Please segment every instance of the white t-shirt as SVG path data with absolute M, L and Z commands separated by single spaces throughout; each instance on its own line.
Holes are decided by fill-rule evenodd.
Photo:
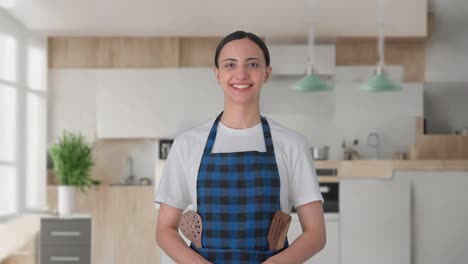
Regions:
M 316 173 L 312 163 L 312 157 L 307 142 L 303 136 L 291 130 L 284 127 L 267 117 L 271 132 L 277 165 L 280 177 L 280 202 L 282 211 L 290 213 L 292 208 L 314 201 L 324 201 L 319 189 Z M 173 143 L 165 165 L 159 187 L 155 197 L 155 202 L 164 203 L 177 208 L 185 210 L 188 206 L 192 206 L 193 210 L 197 211 L 197 194 L 196 189 L 198 172 L 200 163 L 209 133 L 215 119 L 212 119 L 177 136 Z M 212 153 L 251 151 L 265 152 L 266 150 L 261 123 L 248 129 L 234 129 L 224 126 L 220 121 Z

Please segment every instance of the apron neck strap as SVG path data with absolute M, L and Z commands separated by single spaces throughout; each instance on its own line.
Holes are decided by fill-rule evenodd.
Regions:
M 214 122 L 210 131 L 204 151 L 204 154 L 210 154 L 214 145 L 215 140 L 217 132 L 218 125 L 222 116 L 223 112 L 221 112 L 217 117 Z M 264 138 L 264 140 L 267 152 L 272 153 L 274 152 L 274 150 L 270 127 L 265 117 L 261 116 L 262 129 Z

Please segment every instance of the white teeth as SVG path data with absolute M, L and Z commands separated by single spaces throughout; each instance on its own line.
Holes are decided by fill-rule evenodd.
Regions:
M 249 85 L 231 85 L 235 88 L 240 89 L 245 89 L 251 86 Z

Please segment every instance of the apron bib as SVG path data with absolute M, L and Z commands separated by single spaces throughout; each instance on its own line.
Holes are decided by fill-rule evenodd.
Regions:
M 262 128 L 267 152 L 252 151 L 228 153 L 211 153 L 215 141 L 218 125 L 222 112 L 215 121 L 210 131 L 204 151 L 199 169 L 197 181 L 197 200 L 198 212 L 201 216 L 203 224 L 202 237 L 202 248 L 198 249 L 191 245 L 194 250 L 213 263 L 261 263 L 279 251 L 269 251 L 267 236 L 271 221 L 275 212 L 280 209 L 280 178 L 276 162 L 269 124 L 265 118 L 261 117 Z

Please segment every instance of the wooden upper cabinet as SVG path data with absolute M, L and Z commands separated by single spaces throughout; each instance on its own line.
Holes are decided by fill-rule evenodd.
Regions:
M 49 68 L 161 68 L 184 67 L 214 67 L 213 61 L 216 47 L 221 39 L 220 37 L 195 37 L 197 38 L 183 37 L 179 38 L 175 37 L 51 37 L 49 40 Z
M 51 37 L 48 42 L 49 46 L 49 68 L 158 68 L 179 67 L 179 39 L 174 37 L 170 38 L 142 37 Z
M 222 38 L 214 37 L 200 37 L 194 38 L 184 37 L 180 39 L 180 67 L 214 67 L 214 61 L 215 51 L 218 44 Z
M 95 65 L 98 47 L 97 42 L 94 38 L 70 37 L 54 37 L 48 39 L 48 44 L 49 68 L 90 68 L 90 66 Z
M 425 40 L 416 38 L 394 38 L 385 40 L 385 65 L 403 65 L 404 73 L 403 82 L 424 82 L 425 56 Z M 336 41 L 336 65 L 339 66 L 366 65 L 376 65 L 379 60 L 377 46 L 377 38 L 338 38 Z
M 163 68 L 186 67 L 214 67 L 214 60 L 215 50 L 222 37 L 216 37 L 50 37 L 49 42 L 49 68 Z M 385 62 L 389 65 L 402 65 L 405 71 L 404 82 L 420 82 L 424 81 L 425 47 L 425 39 L 411 38 L 404 38 L 396 39 L 386 39 L 385 52 Z M 364 65 L 376 65 L 378 60 L 377 43 L 376 38 L 337 38 L 336 43 L 336 66 Z
M 178 58 L 179 40 L 176 38 L 160 38 L 142 37 L 140 38 L 98 38 L 98 54 L 96 63 L 99 68 L 159 68 L 178 67 Z

